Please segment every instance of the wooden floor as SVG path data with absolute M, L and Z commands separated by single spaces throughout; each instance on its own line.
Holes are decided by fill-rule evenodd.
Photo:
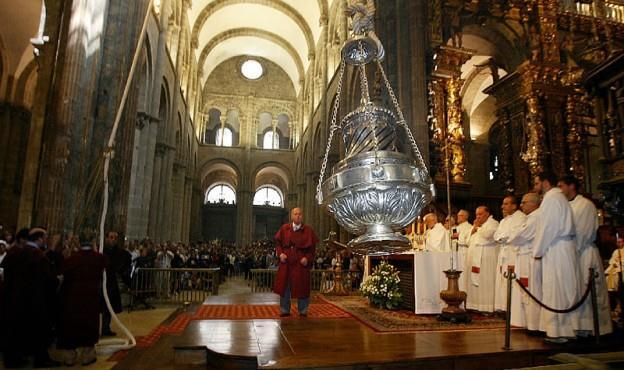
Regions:
M 206 368 L 225 369 L 246 368 L 291 369 L 295 368 L 350 369 L 498 369 L 516 368 L 546 364 L 548 355 L 562 351 L 577 352 L 611 350 L 614 346 L 607 342 L 597 348 L 587 345 L 560 347 L 545 344 L 542 338 L 530 336 L 521 330 L 513 330 L 511 351 L 501 350 L 505 339 L 503 330 L 379 334 L 355 319 L 321 319 L 298 318 L 285 320 L 208 320 L 192 321 L 182 335 L 165 335 L 150 348 L 133 350 L 117 365 L 117 369 L 171 369 L 176 368 L 193 369 Z M 205 304 L 277 304 L 278 296 L 266 293 L 210 297 Z M 193 361 L 204 362 L 204 365 L 192 365 Z

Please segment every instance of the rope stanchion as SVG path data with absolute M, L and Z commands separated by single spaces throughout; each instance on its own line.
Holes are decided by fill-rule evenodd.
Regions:
M 511 315 L 512 285 L 513 281 L 516 277 L 513 268 L 508 266 L 508 270 L 504 274 L 504 276 L 507 280 L 507 291 L 506 312 L 505 335 L 505 344 L 502 350 L 511 350 L 510 342 L 511 330 Z
M 595 344 L 599 344 L 600 333 L 600 329 L 598 313 L 597 295 L 595 283 L 595 278 L 599 275 L 593 268 L 589 268 L 590 277 L 591 299 L 593 324 L 594 330 Z
M 505 333 L 505 343 L 504 350 L 510 350 L 510 331 L 511 327 L 510 323 L 511 313 L 511 291 L 512 281 L 515 281 L 526 294 L 536 303 L 544 309 L 556 313 L 569 313 L 574 311 L 580 307 L 590 295 L 593 312 L 593 322 L 595 339 L 595 343 L 598 344 L 600 335 L 599 326 L 599 320 L 597 302 L 597 296 L 595 284 L 595 279 L 598 275 L 593 268 L 589 268 L 589 278 L 587 283 L 587 287 L 580 300 L 567 309 L 557 309 L 550 307 L 542 302 L 529 291 L 528 288 L 523 285 L 520 279 L 516 278 L 516 274 L 510 269 L 504 273 L 504 277 L 508 280 L 507 289 L 507 307 Z
M 585 301 L 590 294 L 592 288 L 594 277 L 590 275 L 590 279 L 587 286 L 586 290 L 582 296 L 580 300 L 570 307 L 566 309 L 556 309 L 548 306 L 535 297 L 522 283 L 519 279 L 515 279 L 515 280 L 521 288 L 532 300 L 538 304 L 543 308 L 549 311 L 556 313 L 569 313 L 579 308 Z

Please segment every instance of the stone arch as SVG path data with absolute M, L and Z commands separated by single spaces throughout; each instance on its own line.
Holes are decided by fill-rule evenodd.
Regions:
M 291 170 L 285 165 L 276 161 L 267 161 L 257 166 L 252 173 L 251 179 L 254 181 L 254 191 L 265 184 L 271 184 L 279 187 L 284 195 L 287 195 L 289 190 L 292 189 L 292 184 L 293 178 Z M 269 180 L 273 182 L 265 182 Z
M 464 113 L 464 132 L 474 140 L 487 141 L 487 135 L 491 126 L 496 120 L 495 98 L 486 94 L 484 90 L 494 82 L 494 78 L 501 78 L 507 73 L 503 64 L 512 65 L 519 61 L 511 61 L 506 56 L 503 60 L 501 55 L 507 55 L 506 38 L 495 29 L 489 30 L 476 30 L 472 32 L 468 26 L 468 32 L 461 38 L 468 48 L 476 52 L 471 59 L 466 62 L 462 69 L 462 78 L 464 82 L 461 93 L 462 99 L 462 109 Z
M 142 52 L 141 60 L 142 61 L 138 75 L 139 76 L 138 85 L 138 96 L 137 111 L 142 112 L 148 112 L 150 103 L 149 93 L 152 91 L 153 70 L 151 48 L 148 37 L 146 38 Z
M 292 19 L 300 28 L 306 40 L 309 58 L 314 55 L 315 45 L 310 27 L 302 15 L 295 9 L 289 5 L 281 1 L 275 0 L 215 0 L 202 9 L 194 24 L 191 36 L 193 45 L 199 46 L 199 34 L 201 30 L 210 16 L 220 9 L 231 5 L 248 3 L 270 7 L 284 14 Z
M 204 194 L 210 185 L 216 181 L 225 181 L 231 185 L 236 190 L 237 190 L 241 181 L 241 173 L 238 166 L 233 162 L 224 158 L 215 158 L 204 163 L 197 169 L 197 178 L 200 184 L 202 191 Z M 215 174 L 215 176 L 210 177 L 211 174 Z
M 161 141 L 163 141 L 167 132 L 169 117 L 170 107 L 169 105 L 171 100 L 170 99 L 168 85 L 164 78 L 161 86 L 161 90 L 159 102 L 158 114 L 158 118 L 160 122 L 159 127 L 159 132 L 158 136 Z
M 475 24 L 470 24 L 463 27 L 462 43 L 463 47 L 468 48 L 487 55 L 491 55 L 500 63 L 502 68 L 508 71 L 514 70 L 527 58 L 529 51 L 525 46 L 521 36 L 509 25 L 492 25 L 482 26 Z
M 276 44 L 285 50 L 290 56 L 296 64 L 300 80 L 304 75 L 304 71 L 303 62 L 293 45 L 279 35 L 265 30 L 253 28 L 237 28 L 233 29 L 227 30 L 216 35 L 203 47 L 198 60 L 198 64 L 202 69 L 206 60 L 216 45 L 217 45 L 226 40 L 237 37 L 248 36 L 261 38 Z M 296 86 L 296 81 L 293 81 L 293 85 Z
M 17 106 L 21 106 L 30 110 L 34 102 L 34 96 L 36 89 L 38 73 L 38 67 L 35 59 L 32 59 L 25 68 L 24 68 L 17 81 L 14 97 L 14 102 Z

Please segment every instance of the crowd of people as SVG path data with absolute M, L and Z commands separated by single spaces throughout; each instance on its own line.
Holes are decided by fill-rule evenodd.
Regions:
M 608 291 L 614 292 L 621 276 L 620 248 L 615 251 L 606 272 L 608 277 L 620 273 L 618 278 L 611 278 L 611 286 L 607 289 L 605 269 L 595 243 L 598 227 L 598 212 L 592 201 L 580 194 L 580 182 L 569 174 L 558 179 L 550 173 L 543 173 L 534 178 L 534 190 L 523 196 L 520 202 L 513 196 L 504 197 L 501 207 L 504 219 L 496 221 L 487 206 L 476 207 L 474 222 L 469 224 L 469 210 L 460 210 L 455 217 L 447 217 L 444 225 L 438 221 L 438 217 L 433 213 L 426 215 L 424 219 L 427 230 L 425 234 L 425 249 L 436 251 L 457 251 L 465 272 L 463 284 L 467 293 L 466 308 L 486 313 L 506 310 L 507 289 L 506 274 L 513 272 L 524 288 L 549 309 L 540 306 L 516 282 L 512 286 L 511 323 L 515 326 L 527 328 L 530 332 L 544 332 L 548 342 L 563 343 L 572 338 L 594 335 L 591 301 L 587 296 L 578 309 L 567 310 L 580 301 L 587 290 L 591 268 L 598 273 L 595 282 L 598 306 L 599 335 L 613 332 L 611 310 L 615 303 L 614 293 L 610 304 Z M 624 241 L 619 239 L 618 248 L 624 247 Z M 551 309 L 567 311 L 554 313 Z
M 237 275 L 251 280 L 251 269 L 277 269 L 279 264 L 274 242 L 269 240 L 255 241 L 245 245 L 237 245 L 233 242 L 215 241 L 185 244 L 168 242 L 160 243 L 149 240 L 122 241 L 117 232 L 110 231 L 105 236 L 103 254 L 98 253 L 94 233 L 85 232 L 78 236 L 65 238 L 57 234 L 49 236 L 45 228 L 38 227 L 14 232 L 7 232 L 0 236 L 0 316 L 3 329 L 0 344 L 6 367 L 16 368 L 28 366 L 45 367 L 79 364 L 86 365 L 96 361 L 94 346 L 101 336 L 116 336 L 111 329 L 111 316 L 106 307 L 101 288 L 103 270 L 107 272 L 107 294 L 114 312 L 122 312 L 122 293 L 131 291 L 133 282 L 142 269 L 151 268 L 181 269 L 204 268 L 220 268 L 222 277 Z M 313 268 L 326 269 L 334 267 L 340 260 L 343 269 L 359 273 L 362 268 L 362 260 L 343 253 L 340 258 L 321 247 L 313 263 Z M 63 356 L 61 363 L 50 359 L 48 350 L 53 343 Z

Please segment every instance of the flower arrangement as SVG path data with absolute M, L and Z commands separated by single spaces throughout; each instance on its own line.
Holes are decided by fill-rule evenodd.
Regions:
M 373 273 L 366 278 L 361 284 L 360 289 L 362 295 L 368 299 L 370 303 L 380 308 L 393 309 L 397 308 L 401 302 L 402 295 L 399 289 L 399 271 L 392 265 L 383 260 L 379 265 L 374 268 Z

